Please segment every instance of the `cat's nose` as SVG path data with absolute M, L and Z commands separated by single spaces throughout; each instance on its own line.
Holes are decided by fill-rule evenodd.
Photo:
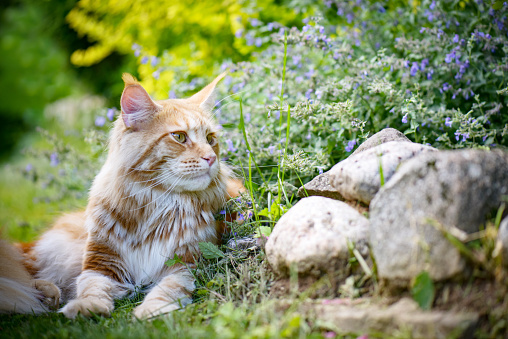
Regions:
M 207 155 L 209 156 L 205 156 L 201 158 L 204 159 L 208 163 L 210 167 L 212 166 L 216 159 L 216 155 Z

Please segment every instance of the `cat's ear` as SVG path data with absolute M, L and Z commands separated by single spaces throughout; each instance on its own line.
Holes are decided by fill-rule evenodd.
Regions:
M 194 103 L 197 103 L 204 112 L 211 112 L 215 104 L 216 96 L 216 92 L 215 88 L 219 81 L 226 76 L 227 72 L 224 72 L 217 77 L 209 84 L 197 93 L 192 96 L 188 100 Z
M 122 94 L 121 101 L 122 117 L 126 127 L 135 129 L 135 130 L 139 129 L 142 125 L 152 119 L 158 111 L 162 109 L 162 106 L 154 102 L 146 91 L 136 80 L 133 76 L 125 72 L 122 77 L 125 84 L 124 90 Z

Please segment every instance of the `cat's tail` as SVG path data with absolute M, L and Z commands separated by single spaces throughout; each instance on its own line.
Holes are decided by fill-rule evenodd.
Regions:
M 48 312 L 52 306 L 58 305 L 60 296 L 60 290 L 53 284 L 44 280 L 35 280 L 24 265 L 24 260 L 20 251 L 6 241 L 0 239 L 0 314 L 11 313 L 38 314 Z

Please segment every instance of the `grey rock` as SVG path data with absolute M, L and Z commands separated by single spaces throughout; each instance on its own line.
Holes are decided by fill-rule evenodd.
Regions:
M 345 199 L 352 200 L 358 200 L 368 205 L 380 188 L 381 187 L 380 162 L 382 165 L 383 175 L 385 184 L 389 181 L 400 164 L 404 161 L 424 152 L 433 152 L 438 150 L 432 147 L 415 143 L 392 141 L 371 148 L 355 155 L 353 155 L 335 165 L 329 172 L 329 180 L 332 187 L 342 195 Z
M 309 197 L 301 200 L 282 216 L 274 228 L 266 244 L 265 249 L 268 261 L 274 270 L 283 275 L 287 275 L 293 266 L 299 274 L 318 276 L 325 272 L 340 271 L 345 265 L 349 257 L 348 240 L 354 243 L 359 252 L 364 255 L 368 254 L 367 242 L 368 238 L 369 221 L 354 209 L 343 202 L 323 197 Z
M 508 217 L 504 218 L 499 227 L 497 239 L 496 250 L 499 254 L 504 265 L 504 266 L 508 267 Z
M 359 334 L 381 333 L 385 336 L 397 335 L 398 338 L 403 332 L 407 337 L 424 339 L 431 338 L 473 338 L 474 330 L 479 318 L 477 314 L 469 312 L 435 311 L 422 311 L 413 300 L 405 298 L 392 305 L 386 306 L 372 304 L 368 299 L 359 301 L 343 299 L 326 300 L 320 305 L 315 305 L 310 308 L 320 322 L 327 324 L 336 332 L 340 334 Z
M 434 152 L 423 154 L 404 163 L 394 176 L 379 192 L 372 201 L 370 212 L 371 227 L 370 232 L 370 245 L 376 260 L 379 277 L 400 285 L 405 284 L 423 270 L 427 270 L 434 280 L 443 280 L 459 275 L 464 272 L 465 262 L 459 252 L 443 235 L 448 233 L 458 237 L 479 231 L 480 224 L 484 223 L 486 214 L 497 208 L 508 191 L 508 154 L 500 151 L 463 150 Z
M 397 130 L 393 128 L 386 128 L 375 134 L 370 137 L 359 146 L 352 154 L 353 155 L 357 154 L 371 148 L 378 146 L 378 145 L 392 141 L 407 142 L 411 142 L 411 140 L 407 138 L 404 134 Z
M 231 251 L 237 251 L 248 250 L 252 249 L 252 250 L 261 248 L 261 243 L 262 243 L 259 238 L 249 237 L 236 238 L 233 238 L 228 241 L 226 245 L 227 249 Z
M 302 198 L 308 196 L 321 196 L 337 200 L 343 201 L 344 199 L 341 194 L 336 191 L 329 183 L 329 172 L 326 172 L 319 175 L 303 186 L 299 188 L 297 195 Z

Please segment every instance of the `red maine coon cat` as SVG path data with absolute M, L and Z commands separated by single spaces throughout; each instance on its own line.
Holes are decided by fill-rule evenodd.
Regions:
M 215 103 L 213 91 L 223 74 L 190 98 L 153 101 L 143 87 L 130 74 L 124 74 L 125 87 L 121 99 L 122 115 L 117 120 L 111 133 L 107 160 L 93 182 L 86 211 L 65 215 L 36 242 L 26 263 L 39 281 L 54 283 L 60 290 L 62 301 L 69 302 L 59 311 L 69 318 L 74 318 L 79 314 L 89 316 L 93 313 L 108 316 L 114 310 L 114 300 L 138 291 L 148 291 L 143 301 L 134 311 L 135 318 L 146 318 L 173 311 L 191 302 L 191 294 L 195 287 L 193 276 L 184 265 L 179 264 L 169 267 L 164 263 L 176 254 L 186 263 L 192 264 L 199 253 L 198 242 L 217 242 L 222 231 L 216 224 L 213 216 L 230 196 L 236 196 L 244 189 L 240 181 L 232 178 L 230 169 L 219 160 L 218 131 L 211 112 Z

